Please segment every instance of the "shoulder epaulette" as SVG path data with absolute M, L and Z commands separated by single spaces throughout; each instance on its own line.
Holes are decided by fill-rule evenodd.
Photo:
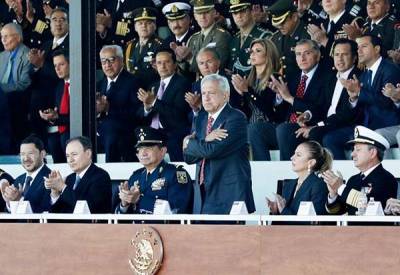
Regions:
M 215 28 L 218 30 L 222 32 L 226 32 L 226 30 L 222 28 Z

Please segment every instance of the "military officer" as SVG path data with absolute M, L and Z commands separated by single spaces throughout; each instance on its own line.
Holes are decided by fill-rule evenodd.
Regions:
M 301 19 L 306 25 L 309 24 L 314 24 L 318 26 L 327 18 L 327 14 L 325 12 L 322 8 L 321 2 L 317 0 L 298 0 L 293 2 L 297 6 L 297 10 Z
M 234 21 L 239 30 L 232 39 L 231 46 L 231 57 L 229 69 L 233 70 L 233 73 L 237 73 L 243 76 L 247 75 L 251 69 L 250 60 L 250 50 L 249 48 L 252 41 L 259 38 L 265 38 L 271 36 L 272 33 L 256 25 L 252 15 L 252 5 L 251 0 L 230 0 L 230 10 Z
M 390 0 L 368 0 L 366 5 L 366 9 L 368 17 L 364 24 L 360 25 L 352 23 L 352 24 L 343 26 L 343 30 L 346 32 L 350 39 L 354 40 L 364 34 L 371 34 L 376 36 L 382 39 L 384 53 L 385 52 L 393 48 L 395 21 L 394 17 L 389 14 L 390 4 Z
M 271 39 L 277 47 L 280 54 L 280 58 L 282 71 L 281 73 L 287 80 L 291 74 L 292 75 L 297 74 L 299 71 L 296 61 L 294 50 L 297 42 L 303 39 L 309 39 L 310 37 L 307 32 L 305 24 L 300 19 L 296 8 L 293 4 L 293 0 L 282 0 L 277 2 L 268 9 L 272 15 L 272 24 L 279 30 L 274 33 Z
M 191 36 L 188 42 L 188 47 L 181 47 L 176 50 L 178 60 L 187 60 L 190 64 L 190 71 L 194 72 L 198 71 L 196 60 L 196 56 L 200 49 L 206 47 L 211 47 L 215 48 L 221 60 L 221 67 L 226 68 L 230 56 L 229 45 L 231 38 L 230 34 L 223 29 L 218 27 L 216 23 L 216 12 L 214 4 L 214 0 L 195 0 L 191 3 L 194 5 L 194 16 L 196 21 L 202 30 L 196 33 Z
M 133 11 L 134 16 L 135 30 L 138 34 L 138 38 L 135 38 L 127 44 L 125 52 L 125 65 L 127 70 L 136 76 L 141 80 L 142 88 L 147 89 L 151 83 L 155 82 L 158 78 L 157 72 L 155 70 L 152 66 L 153 60 L 155 58 L 155 54 L 162 45 L 162 40 L 156 36 L 156 10 L 152 8 L 140 8 Z
M 135 213 L 152 214 L 156 199 L 168 201 L 171 209 L 173 213 L 191 213 L 192 209 L 192 183 L 189 175 L 186 170 L 181 167 L 170 164 L 164 161 L 164 157 L 167 151 L 165 137 L 160 130 L 148 127 L 137 128 L 136 133 L 138 141 L 136 145 L 138 158 L 140 162 L 144 167 L 133 172 L 132 176 L 126 181 L 120 184 L 119 189 L 119 203 L 115 209 L 115 213 Z
M 96 18 L 96 27 L 98 48 L 101 49 L 103 45 L 110 44 L 116 44 L 124 48 L 127 42 L 134 38 L 136 36 L 134 30 L 134 10 L 143 7 L 155 7 L 152 0 L 131 1 L 125 0 L 110 0 L 106 1 L 98 1 L 96 7 L 97 11 Z
M 162 10 L 163 13 L 167 19 L 169 29 L 173 33 L 164 40 L 165 45 L 168 47 L 172 46 L 171 43 L 175 43 L 178 46 L 185 46 L 188 40 L 193 33 L 191 26 L 191 19 L 190 15 L 191 7 L 189 4 L 182 2 L 172 2 L 172 3 L 165 5 Z

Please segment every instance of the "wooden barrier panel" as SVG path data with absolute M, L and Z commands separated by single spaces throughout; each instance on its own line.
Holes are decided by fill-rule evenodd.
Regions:
M 400 266 L 400 244 L 398 227 L 364 227 L 278 226 L 267 227 L 259 226 L 195 225 L 151 225 L 161 236 L 164 248 L 164 259 L 159 274 L 316 274 L 398 274 Z M 0 224 L 0 274 L 132 274 L 128 261 L 133 258 L 134 252 L 131 242 L 138 230 L 143 229 L 144 225 L 118 224 Z

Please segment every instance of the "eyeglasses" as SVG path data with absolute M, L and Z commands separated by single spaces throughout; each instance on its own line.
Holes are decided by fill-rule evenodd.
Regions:
M 108 63 L 110 64 L 114 64 L 117 58 L 115 57 L 117 56 L 111 56 L 113 57 L 105 58 L 100 58 L 101 64 L 104 65 Z

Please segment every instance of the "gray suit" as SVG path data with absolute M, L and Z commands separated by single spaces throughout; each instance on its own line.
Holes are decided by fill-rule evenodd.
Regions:
M 12 72 L 13 83 L 8 84 L 0 83 L 0 89 L 6 93 L 17 91 L 24 91 L 30 86 L 31 82 L 30 74 L 32 69 L 32 66 L 28 59 L 29 48 L 22 44 L 21 44 L 16 55 L 14 60 L 14 64 Z M 9 59 L 11 52 L 7 51 L 0 52 L 0 80 L 6 71 Z
M 208 113 L 204 111 L 200 112 L 196 120 L 195 127 L 196 136 L 190 140 L 184 152 L 184 160 L 190 164 L 197 163 L 196 179 L 196 183 L 194 187 L 194 206 L 193 213 L 198 214 L 229 214 L 231 208 L 234 201 L 245 201 L 249 213 L 255 212 L 255 208 L 252 190 L 251 171 L 248 156 L 247 129 L 247 121 L 245 115 L 238 110 L 233 108 L 228 103 L 217 118 L 212 126 L 212 130 L 219 128 L 226 129 L 228 133 L 228 137 L 220 141 L 205 142 Z M 204 178 L 204 182 L 200 188 L 198 181 L 200 169 L 203 158 L 205 159 Z

